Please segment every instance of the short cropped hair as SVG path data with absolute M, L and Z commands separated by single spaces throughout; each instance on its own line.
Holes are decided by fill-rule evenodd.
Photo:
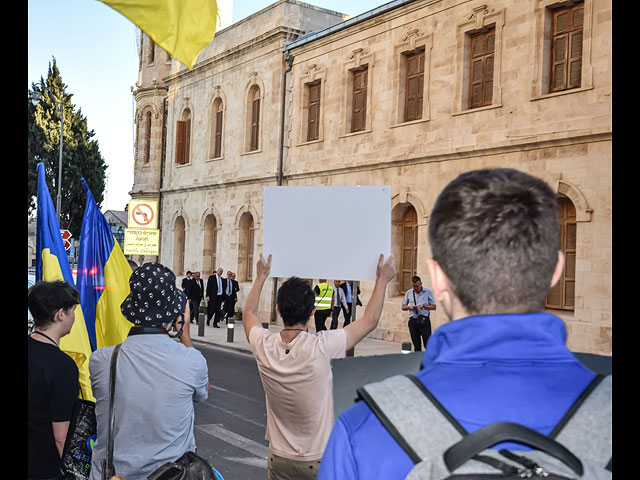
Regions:
M 292 326 L 298 324 L 304 325 L 310 317 L 315 304 L 315 293 L 308 283 L 297 277 L 291 277 L 281 285 L 277 293 L 277 306 L 285 326 Z
M 53 322 L 56 312 L 61 309 L 67 310 L 80 304 L 80 294 L 76 288 L 64 281 L 57 281 L 51 282 L 41 281 L 32 286 L 28 292 L 28 308 L 33 317 L 35 327 L 44 327 Z
M 418 276 L 413 276 L 411 280 L 413 284 L 414 283 L 421 282 L 421 278 Z
M 453 292 L 470 315 L 508 313 L 528 313 L 542 310 L 558 260 L 561 234 L 557 199 L 550 187 L 541 179 L 513 169 L 486 169 L 463 173 L 446 186 L 437 199 L 430 217 L 429 238 L 433 259 L 440 265 L 450 281 Z

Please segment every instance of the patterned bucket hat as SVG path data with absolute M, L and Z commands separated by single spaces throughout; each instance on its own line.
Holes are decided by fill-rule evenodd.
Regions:
M 172 324 L 184 310 L 187 302 L 187 298 L 184 292 L 176 287 L 176 278 L 172 271 L 160 263 L 146 263 L 134 270 L 129 281 L 130 293 L 121 304 L 121 311 L 126 319 L 138 326 L 160 326 L 164 324 Z

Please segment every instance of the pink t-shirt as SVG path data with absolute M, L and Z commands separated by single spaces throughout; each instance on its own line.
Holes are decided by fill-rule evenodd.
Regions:
M 324 331 L 314 334 L 302 332 L 289 343 L 284 343 L 279 333 L 275 333 L 260 327 L 253 327 L 249 334 L 249 340 L 252 347 L 265 392 L 267 419 L 266 439 L 270 441 L 270 447 L 274 454 L 288 459 L 306 461 L 321 459 L 334 423 L 332 383 L 332 375 L 330 359 L 345 357 L 346 343 L 346 335 L 343 329 Z

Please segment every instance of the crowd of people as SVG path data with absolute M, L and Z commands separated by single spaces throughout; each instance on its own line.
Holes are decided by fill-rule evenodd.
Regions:
M 453 180 L 438 196 L 428 224 L 431 258 L 426 260 L 432 290 L 426 289 L 417 275 L 403 298 L 402 309 L 409 312 L 408 324 L 415 351 L 425 348 L 420 371 L 414 375 L 466 433 L 499 421 L 517 423 L 548 435 L 597 376 L 566 349 L 566 328 L 561 319 L 543 310 L 547 292 L 561 277 L 565 261 L 560 246 L 560 229 L 556 196 L 544 181 L 510 168 L 470 171 Z M 397 273 L 393 256 L 378 258 L 375 286 L 361 317 L 351 322 L 353 285 L 350 281 L 329 283 L 323 278 L 315 288 L 295 276 L 285 281 L 277 291 L 276 310 L 285 326 L 280 333 L 263 328 L 258 312 L 259 298 L 270 272 L 272 257 L 260 255 L 241 321 L 254 355 L 267 400 L 268 479 L 402 479 L 410 473 L 415 462 L 382 424 L 367 402 L 357 402 L 334 420 L 331 359 L 341 357 L 378 326 L 388 285 Z M 207 322 L 215 327 L 232 314 L 238 292 L 233 273 L 218 269 L 204 284 L 197 271 L 178 288 L 174 274 L 161 264 L 149 263 L 135 269 L 130 280 L 131 292 L 120 309 L 134 327 L 119 348 L 115 399 L 114 462 L 116 472 L 127 480 L 144 480 L 155 468 L 195 449 L 193 403 L 207 398 L 209 390 L 208 371 L 203 355 L 191 344 L 188 325 L 204 298 L 207 302 Z M 74 400 L 78 395 L 78 371 L 72 359 L 58 349 L 59 339 L 70 331 L 79 299 L 77 291 L 65 282 L 40 282 L 29 290 L 29 306 L 36 326 L 29 340 L 29 479 L 55 479 Z M 95 396 L 98 433 L 93 452 L 91 480 L 100 480 L 107 449 L 106 426 L 109 413 L 109 370 L 116 347 L 104 347 L 93 352 L 90 361 L 91 385 Z M 431 333 L 430 314 L 438 303 L 449 321 Z M 583 452 L 592 462 L 601 461 L 611 469 L 611 451 Z M 439 438 L 435 425 L 415 425 L 420 430 Z M 337 328 L 340 311 L 345 317 L 343 328 Z M 607 432 L 593 431 L 590 436 L 604 436 Z M 331 314 L 330 329 L 324 324 Z

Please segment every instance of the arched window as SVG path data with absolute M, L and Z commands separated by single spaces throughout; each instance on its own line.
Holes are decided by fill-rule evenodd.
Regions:
M 254 249 L 254 220 L 252 216 L 249 212 L 244 212 L 240 218 L 239 225 L 238 258 L 238 276 L 240 281 L 252 281 Z
M 575 275 L 577 234 L 576 211 L 575 207 L 569 198 L 561 196 L 558 199 L 561 227 L 561 248 L 565 256 L 565 265 L 562 276 L 558 283 L 549 291 L 545 304 L 547 308 L 567 310 L 574 310 L 575 304 Z
M 400 270 L 401 276 L 400 286 L 401 294 L 412 288 L 412 283 L 411 278 L 416 275 L 417 269 L 417 248 L 418 244 L 417 239 L 418 229 L 416 209 L 412 206 L 409 206 L 403 216 L 402 221 L 402 245 L 401 268 Z
M 189 163 L 190 147 L 191 116 L 191 111 L 187 108 L 182 112 L 181 120 L 177 121 L 176 130 L 176 163 L 181 165 Z
M 205 218 L 204 227 L 204 238 L 203 261 L 203 270 L 205 274 L 213 274 L 217 260 L 217 223 L 214 215 L 210 214 Z
M 174 223 L 174 240 L 173 263 L 173 271 L 176 276 L 183 275 L 184 273 L 184 264 L 185 242 L 185 222 L 182 216 L 179 216 Z
M 146 113 L 144 117 L 145 121 L 145 125 L 144 138 L 145 143 L 143 153 L 143 162 L 147 164 L 150 160 L 151 138 L 151 129 L 152 117 L 152 113 L 149 109 Z
M 249 109 L 248 114 L 248 138 L 247 151 L 254 151 L 259 149 L 260 117 L 261 100 L 260 97 L 260 89 L 257 85 L 253 85 L 249 91 L 248 104 Z
M 218 158 L 222 157 L 223 124 L 223 104 L 221 98 L 216 98 L 212 105 L 211 112 L 210 152 L 209 158 Z

